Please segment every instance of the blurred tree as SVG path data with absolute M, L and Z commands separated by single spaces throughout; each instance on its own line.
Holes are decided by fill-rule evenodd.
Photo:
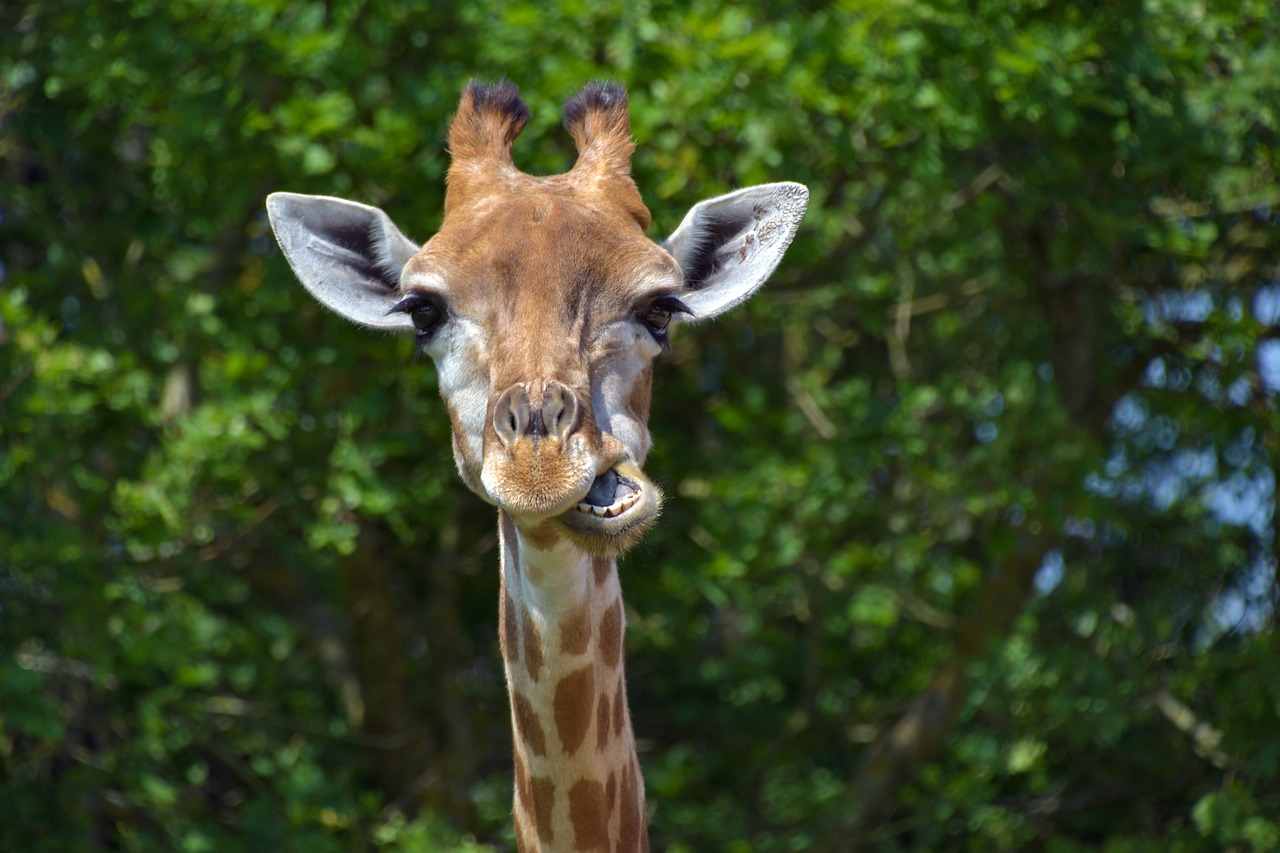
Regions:
M 808 4 L 785 12 L 765 4 L 475 3 L 74 0 L 0 7 L 0 849 L 466 849 L 510 847 L 508 733 L 497 659 L 493 519 L 455 480 L 443 413 L 425 365 L 408 366 L 409 344 L 373 337 L 326 315 L 299 291 L 268 235 L 261 200 L 276 188 L 377 202 L 419 238 L 440 220 L 446 121 L 467 76 L 511 76 L 534 108 L 516 155 L 526 170 L 562 171 L 571 155 L 557 105 L 588 78 L 606 75 L 631 87 L 639 181 L 663 234 L 692 202 L 720 190 L 779 178 L 807 182 L 815 196 L 805 230 L 769 289 L 731 321 L 682 335 L 657 382 L 652 463 L 674 497 L 660 528 L 625 562 L 633 707 L 652 799 L 655 848 L 672 850 L 949 849 L 1267 850 L 1280 848 L 1280 669 L 1275 521 L 1280 374 L 1277 142 L 1280 19 L 1270 2 Z

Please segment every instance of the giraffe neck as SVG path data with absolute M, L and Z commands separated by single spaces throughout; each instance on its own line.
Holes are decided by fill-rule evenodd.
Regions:
M 591 557 L 544 525 L 522 530 L 505 512 L 499 511 L 502 552 L 500 635 L 513 716 L 515 772 L 515 827 L 519 851 L 620 851 L 626 853 L 648 850 L 643 782 L 639 769 L 626 700 L 623 655 L 624 616 L 615 561 Z

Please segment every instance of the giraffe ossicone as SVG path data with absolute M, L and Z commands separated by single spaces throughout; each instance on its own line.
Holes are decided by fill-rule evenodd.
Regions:
M 514 84 L 468 84 L 449 130 L 450 163 L 442 226 L 423 246 L 408 239 L 379 208 L 330 197 L 274 192 L 266 202 L 275 237 L 299 280 L 319 302 L 361 326 L 411 333 L 436 365 L 440 392 L 450 415 L 455 462 L 466 486 L 498 509 L 501 540 L 500 637 L 511 703 L 515 770 L 515 830 L 520 851 L 647 851 L 645 797 L 626 700 L 623 654 L 624 615 L 615 560 L 653 525 L 662 507 L 662 493 L 642 470 L 651 442 L 648 424 L 653 362 L 675 326 L 716 317 L 750 297 L 776 268 L 804 216 L 809 193 L 801 184 L 777 183 L 743 189 L 696 204 L 666 241 L 657 244 L 645 236 L 651 217 L 629 173 L 634 150 L 624 88 L 592 82 L 564 105 L 564 124 L 577 145 L 578 159 L 567 173 L 536 178 L 515 168 L 510 148 L 530 116 Z

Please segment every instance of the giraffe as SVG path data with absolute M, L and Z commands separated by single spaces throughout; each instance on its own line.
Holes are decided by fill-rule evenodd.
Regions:
M 497 509 L 500 538 L 499 631 L 513 727 L 515 834 L 520 851 L 647 851 L 645 795 L 627 702 L 623 658 L 624 612 L 616 560 L 653 525 L 662 507 L 662 492 L 641 470 L 651 444 L 648 426 L 653 362 L 676 325 L 713 318 L 742 302 L 765 282 L 793 238 L 807 205 L 808 190 L 796 182 L 761 185 L 699 202 L 661 245 L 645 237 L 651 217 L 629 173 L 634 150 L 625 88 L 591 82 L 564 105 L 564 124 L 578 148 L 575 165 L 563 174 L 535 178 L 515 168 L 510 149 L 531 114 L 511 82 L 468 83 L 447 134 L 451 158 L 441 227 L 423 246 L 406 238 L 381 209 L 331 197 L 274 192 L 266 201 L 276 239 L 299 280 L 319 302 L 358 325 L 415 334 L 417 347 L 432 358 L 451 423 L 453 454 L 463 483 Z

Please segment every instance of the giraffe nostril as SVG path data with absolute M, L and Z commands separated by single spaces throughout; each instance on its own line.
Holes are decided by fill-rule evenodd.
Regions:
M 576 396 L 565 384 L 552 379 L 544 387 L 540 406 L 532 406 L 525 383 L 514 384 L 500 395 L 493 409 L 493 429 L 503 444 L 510 447 L 520 436 L 529 436 L 536 439 L 549 436 L 563 441 L 579 427 L 581 408 Z
M 529 419 L 529 406 L 527 394 L 523 385 L 515 384 L 502 393 L 495 404 L 493 412 L 493 428 L 502 444 L 509 446 L 522 434 L 526 431 Z
M 542 412 L 542 420 L 549 434 L 561 440 L 565 439 L 577 429 L 579 420 L 579 406 L 576 395 L 567 385 L 552 379 L 544 388 Z

